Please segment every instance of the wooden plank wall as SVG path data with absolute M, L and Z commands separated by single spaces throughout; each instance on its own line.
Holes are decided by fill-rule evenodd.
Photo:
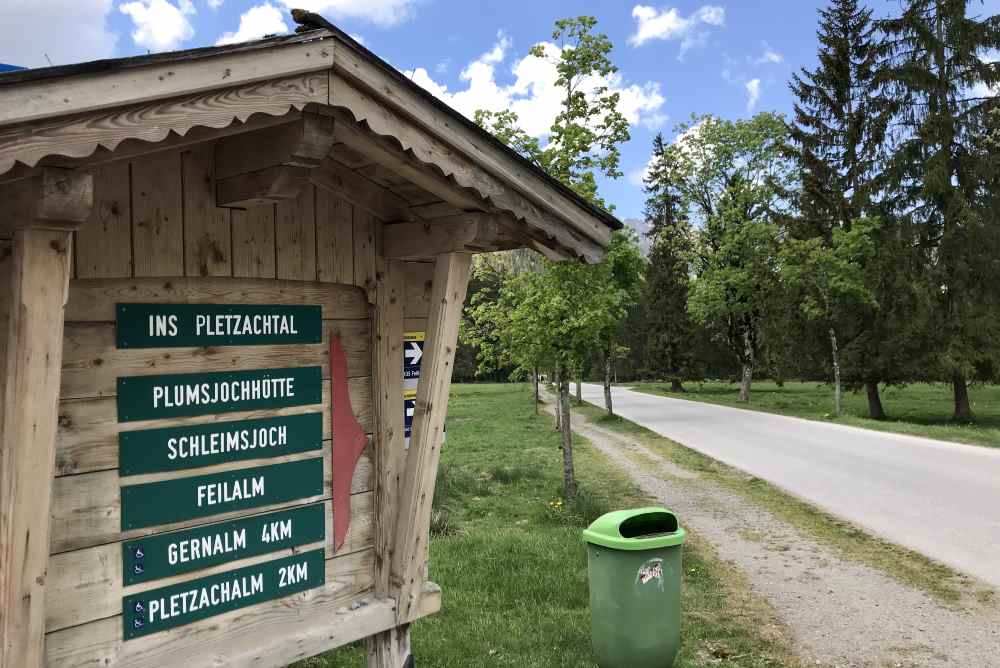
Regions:
M 324 500 L 329 509 L 330 454 L 328 332 L 337 332 L 346 350 L 352 406 L 359 421 L 369 433 L 373 425 L 370 308 L 375 282 L 375 243 L 379 221 L 345 201 L 309 186 L 297 200 L 243 210 L 215 207 L 211 143 L 106 165 L 95 172 L 95 202 L 91 219 L 75 236 L 74 273 L 67 305 L 56 469 L 53 487 L 52 537 L 47 600 L 47 665 L 51 668 L 78 666 L 189 665 L 194 647 L 198 656 L 226 656 L 226 645 L 247 640 L 228 636 L 227 629 L 254 628 L 254 641 L 268 649 L 263 665 L 283 665 L 297 658 L 295 645 L 270 636 L 294 621 L 298 626 L 331 625 L 338 611 L 373 591 L 373 476 L 370 451 L 364 455 L 352 483 L 352 525 L 344 548 L 332 555 L 333 526 L 327 528 L 327 583 L 324 587 L 122 643 L 121 597 L 133 591 L 122 586 L 120 541 L 151 531 L 121 532 L 117 435 L 119 430 L 149 428 L 153 423 L 116 423 L 115 378 L 124 375 L 312 365 L 321 364 L 324 371 L 324 465 L 327 482 L 322 496 L 257 510 L 247 515 Z M 319 303 L 323 305 L 324 343 L 316 345 L 130 350 L 115 350 L 114 305 L 118 301 L 260 303 Z M 226 414 L 226 420 L 315 411 L 315 406 L 280 410 Z M 224 515 L 155 529 L 159 531 L 227 519 Z M 205 422 L 205 417 L 155 421 L 156 426 Z M 230 565 L 174 578 L 179 581 L 234 567 Z M 285 555 L 277 553 L 239 563 L 244 565 Z M 137 587 L 143 589 L 171 584 L 172 578 Z M 143 482 L 172 476 L 143 476 Z

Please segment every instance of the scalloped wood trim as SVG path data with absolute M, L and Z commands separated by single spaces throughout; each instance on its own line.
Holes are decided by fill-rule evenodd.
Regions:
M 128 138 L 158 143 L 172 134 L 183 136 L 194 127 L 224 128 L 236 121 L 245 122 L 251 115 L 260 113 L 272 116 L 281 116 L 294 109 L 300 111 L 309 103 L 327 104 L 329 97 L 329 79 L 327 71 L 310 73 L 200 94 L 180 97 L 96 114 L 90 114 L 33 125 L 22 126 L 0 131 L 0 175 L 20 163 L 32 168 L 45 156 L 58 155 L 74 158 L 85 158 L 101 148 L 111 151 Z

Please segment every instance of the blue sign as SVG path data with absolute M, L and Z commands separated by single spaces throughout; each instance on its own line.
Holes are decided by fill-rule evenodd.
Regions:
M 404 361 L 404 379 L 419 379 L 420 375 L 420 371 L 425 339 L 425 332 L 406 332 L 404 336 L 404 345 L 403 349 Z

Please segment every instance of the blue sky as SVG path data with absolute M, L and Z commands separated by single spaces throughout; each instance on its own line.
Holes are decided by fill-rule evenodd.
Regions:
M 531 45 L 550 39 L 553 22 L 560 17 L 593 14 L 616 46 L 612 57 L 620 69 L 619 77 L 608 84 L 622 92 L 624 114 L 630 119 L 632 139 L 622 150 L 623 179 L 601 183 L 601 194 L 622 218 L 639 218 L 643 204 L 640 179 L 656 131 L 672 137 L 674 126 L 696 112 L 739 118 L 764 109 L 790 113 L 792 101 L 786 84 L 793 69 L 815 64 L 817 9 L 826 2 L 803 0 L 632 2 L 617 0 L 511 0 L 484 2 L 465 0 L 29 0 L 0 0 L 0 62 L 36 67 L 51 61 L 56 64 L 237 41 L 294 29 L 287 8 L 298 5 L 322 13 L 382 57 L 466 114 L 479 107 L 514 108 L 530 131 L 543 135 L 557 104 L 550 65 L 526 56 Z M 899 0 L 871 0 L 878 16 L 898 11 Z M 976 12 L 1000 13 L 1000 0 L 988 0 L 985 4 L 973 3 Z

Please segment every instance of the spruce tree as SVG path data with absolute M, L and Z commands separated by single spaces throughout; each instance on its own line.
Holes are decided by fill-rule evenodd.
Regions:
M 683 391 L 682 381 L 693 376 L 693 325 L 687 310 L 691 245 L 690 227 L 681 205 L 682 199 L 671 179 L 674 168 L 672 154 L 665 145 L 662 134 L 657 134 L 653 143 L 653 157 L 649 173 L 644 180 L 647 197 L 644 214 L 649 228 L 646 234 L 650 237 L 649 266 L 642 300 L 646 335 L 644 348 L 646 369 L 657 377 L 670 379 L 672 391 Z
M 989 217 L 993 166 L 976 143 L 990 111 L 997 108 L 996 96 L 978 96 L 977 90 L 995 88 L 1000 82 L 1000 66 L 983 59 L 987 53 L 1000 48 L 1000 17 L 979 18 L 970 14 L 968 0 L 908 0 L 900 17 L 881 21 L 877 26 L 886 34 L 881 50 L 884 60 L 879 79 L 891 89 L 896 105 L 892 137 L 894 146 L 890 173 L 900 193 L 896 204 L 921 227 L 920 246 L 924 251 L 926 276 L 924 284 L 933 307 L 930 331 L 935 332 L 934 360 L 930 373 L 953 383 L 955 420 L 972 419 L 966 383 L 979 367 L 992 361 L 1000 334 L 1000 297 L 997 293 L 1000 280 L 992 251 L 997 247 L 998 226 Z
M 886 129 L 886 107 L 877 94 L 875 83 L 878 66 L 879 46 L 871 12 L 857 0 L 833 0 L 827 8 L 820 9 L 818 67 L 794 74 L 789 88 L 796 97 L 794 119 L 789 128 L 791 151 L 799 164 L 801 186 L 797 194 L 799 218 L 790 221 L 792 236 L 807 240 L 818 237 L 830 249 L 837 229 L 849 234 L 855 221 L 873 216 L 873 203 L 880 198 L 879 159 Z M 869 416 L 878 420 L 885 417 L 877 386 L 894 371 L 881 367 L 879 349 L 897 342 L 874 334 L 891 330 L 879 327 L 878 294 L 873 299 L 831 309 L 822 325 L 829 338 L 835 377 L 841 366 L 847 386 L 865 386 L 869 400 Z M 862 264 L 858 263 L 855 280 L 863 281 Z M 839 380 L 834 393 L 840 394 Z

